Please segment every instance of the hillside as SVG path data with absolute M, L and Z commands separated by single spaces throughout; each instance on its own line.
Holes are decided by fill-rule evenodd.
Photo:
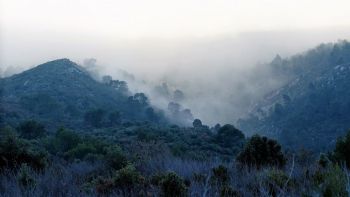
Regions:
M 147 98 L 143 93 L 133 96 L 128 92 L 126 84 L 123 90 L 117 89 L 110 84 L 105 84 L 94 80 L 84 68 L 73 62 L 68 59 L 59 59 L 45 63 L 23 72 L 1 80 L 3 90 L 1 103 L 5 120 L 9 124 L 28 119 L 34 119 L 42 121 L 47 125 L 54 128 L 61 126 L 80 128 L 86 126 L 83 120 L 86 113 L 92 110 L 96 110 L 100 109 L 106 116 L 110 113 L 117 112 L 125 120 L 134 120 L 139 121 L 148 120 L 146 109 L 151 109 Z
M 303 54 L 294 56 L 288 59 L 282 59 L 278 57 L 269 65 L 273 67 L 276 75 L 282 76 L 289 79 L 287 83 L 279 89 L 272 92 L 266 96 L 263 100 L 256 104 L 249 117 L 238 122 L 241 129 L 250 132 L 258 132 L 278 139 L 286 145 L 296 148 L 310 148 L 320 150 L 326 150 L 333 146 L 337 137 L 345 133 L 350 127 L 350 43 L 346 41 L 341 41 L 335 44 L 324 44 Z

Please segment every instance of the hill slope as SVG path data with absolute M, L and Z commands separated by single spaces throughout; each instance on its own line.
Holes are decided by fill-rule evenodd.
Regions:
M 136 103 L 134 97 L 105 84 L 95 81 L 84 68 L 67 59 L 60 59 L 45 63 L 19 74 L 1 80 L 3 89 L 1 102 L 3 107 L 3 112 L 6 122 L 11 124 L 23 119 L 35 119 L 45 122 L 49 125 L 58 126 L 63 125 L 77 128 L 83 126 L 83 118 L 85 113 L 91 110 L 97 109 L 101 109 L 106 112 L 119 111 L 124 119 L 141 120 L 147 119 L 143 113 L 148 105 L 145 101 L 143 105 Z
M 345 133 L 350 126 L 350 42 L 342 41 L 336 44 L 324 44 L 303 54 L 295 56 L 289 59 L 284 59 L 277 58 L 271 64 L 274 68 L 276 74 L 289 79 L 289 82 L 278 90 L 272 92 L 256 105 L 249 118 L 239 121 L 239 127 L 244 130 L 251 132 L 259 132 L 279 139 L 283 143 L 292 147 L 303 147 L 312 148 L 317 150 L 324 149 L 328 149 L 333 146 L 337 137 Z

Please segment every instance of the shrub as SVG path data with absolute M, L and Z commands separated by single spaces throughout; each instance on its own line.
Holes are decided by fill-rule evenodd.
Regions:
M 97 150 L 96 149 L 92 144 L 84 143 L 80 143 L 75 147 L 67 152 L 65 154 L 66 157 L 71 159 L 75 158 L 80 159 L 84 159 L 86 155 L 96 153 Z
M 17 129 L 21 137 L 25 138 L 26 139 L 34 139 L 45 136 L 46 135 L 46 131 L 43 125 L 33 120 L 29 120 L 31 121 L 27 121 L 20 124 Z
M 169 172 L 171 173 L 166 174 L 160 182 L 161 191 L 161 195 L 163 196 L 170 197 L 180 197 L 187 196 L 187 188 L 184 182 L 184 180 L 175 173 L 173 172 Z
M 117 170 L 118 170 L 124 167 L 128 164 L 127 158 L 126 157 L 122 151 L 122 150 L 119 146 L 116 145 L 112 146 L 106 147 L 106 152 L 105 159 L 108 165 L 109 166 L 114 169 Z
M 281 167 L 285 165 L 286 161 L 286 159 L 284 155 L 281 150 L 281 146 L 279 145 L 277 141 L 269 139 L 265 137 L 260 137 L 259 135 L 255 135 L 250 138 L 250 139 L 245 146 L 244 150 L 237 155 L 237 161 L 243 164 L 245 164 L 251 167 L 255 166 L 259 168 L 263 166 L 271 165 Z
M 319 187 L 321 190 L 322 194 L 324 197 L 343 196 L 348 196 L 347 185 L 347 176 L 338 165 L 332 165 L 324 172 L 318 172 L 319 174 L 316 183 Z
M 225 184 L 229 182 L 230 178 L 228 171 L 228 170 L 225 166 L 221 165 L 220 165 L 217 167 L 212 169 L 213 174 L 212 179 L 218 183 L 221 184 Z
M 28 164 L 33 168 L 37 170 L 43 169 L 47 163 L 47 153 L 31 143 L 27 140 L 21 139 L 12 134 L 9 134 L 1 139 L 0 144 L 0 168 L 7 167 L 11 169 L 17 167 L 22 164 Z
M 350 168 L 350 131 L 347 132 L 346 136 L 342 137 L 337 140 L 336 145 L 334 152 L 334 158 L 339 162 L 345 162 L 348 168 Z
M 80 136 L 72 131 L 64 129 L 65 128 L 60 128 L 56 133 L 56 134 L 53 140 L 52 144 L 54 147 L 54 151 L 60 152 L 64 153 L 73 148 L 77 146 L 81 141 L 81 140 Z
M 136 170 L 134 166 L 129 164 L 123 168 L 117 171 L 116 176 L 114 179 L 114 182 L 116 186 L 124 189 L 129 189 L 131 188 L 137 184 L 141 183 L 143 178 L 141 176 Z
M 226 124 L 218 130 L 218 132 L 216 138 L 219 143 L 226 147 L 240 146 L 244 140 L 244 135 L 240 130 L 236 129 L 233 125 L 227 124 Z

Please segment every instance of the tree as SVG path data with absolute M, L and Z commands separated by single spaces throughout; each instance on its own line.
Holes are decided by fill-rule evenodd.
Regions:
M 339 162 L 345 162 L 347 167 L 350 168 L 350 129 L 344 137 L 342 137 L 338 138 L 335 149 L 333 153 L 335 159 Z
M 81 139 L 78 134 L 74 133 L 73 131 L 67 130 L 63 128 L 60 128 L 56 133 L 55 137 L 53 141 L 53 144 L 55 151 L 61 152 L 63 153 L 68 151 L 72 149 L 78 145 L 81 141 Z
M 95 109 L 97 110 L 93 110 L 86 113 L 84 117 L 85 122 L 86 122 L 92 126 L 97 127 L 103 126 L 102 125 L 102 121 L 105 114 L 105 111 L 101 109 Z
M 174 172 L 170 172 L 164 176 L 160 182 L 161 192 L 162 196 L 173 197 L 187 196 L 187 188 L 184 182 L 184 180 L 175 173 Z
M 223 145 L 223 146 L 228 147 L 236 146 L 242 143 L 245 137 L 243 133 L 232 125 L 228 124 L 226 124 L 219 129 L 216 137 L 217 141 Z
M 193 122 L 193 127 L 195 128 L 202 127 L 202 123 L 200 119 L 195 119 Z
M 17 129 L 21 137 L 25 138 L 26 139 L 33 139 L 45 136 L 46 132 L 46 131 L 43 125 L 33 120 L 29 120 L 31 121 L 26 121 L 20 124 L 18 128 Z
M 115 111 L 111 113 L 110 113 L 108 117 L 109 121 L 112 126 L 120 124 L 121 118 L 120 113 L 119 111 Z
M 245 146 L 244 150 L 237 155 L 237 161 L 250 167 L 255 166 L 259 168 L 263 166 L 266 166 L 271 165 L 280 167 L 284 166 L 286 162 L 286 158 L 282 152 L 281 147 L 276 140 L 269 139 L 266 137 L 262 137 L 258 135 L 253 135 L 250 139 Z

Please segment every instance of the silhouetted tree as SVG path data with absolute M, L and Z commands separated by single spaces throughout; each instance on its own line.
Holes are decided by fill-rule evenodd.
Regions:
M 202 127 L 202 123 L 200 119 L 195 119 L 193 122 L 193 127 L 196 127 L 194 128 L 198 127 Z
M 282 152 L 281 147 L 276 140 L 269 139 L 266 137 L 262 137 L 258 135 L 253 135 L 246 144 L 244 149 L 237 157 L 237 161 L 238 161 L 243 164 L 245 164 L 251 167 L 254 166 L 258 167 L 270 165 L 277 166 L 281 167 L 285 165 L 286 161 L 286 159 L 283 153 Z
M 245 138 L 243 133 L 232 125 L 228 124 L 226 124 L 219 129 L 216 137 L 218 142 L 222 144 L 223 146 L 230 147 L 239 145 L 243 142 L 244 138 Z

